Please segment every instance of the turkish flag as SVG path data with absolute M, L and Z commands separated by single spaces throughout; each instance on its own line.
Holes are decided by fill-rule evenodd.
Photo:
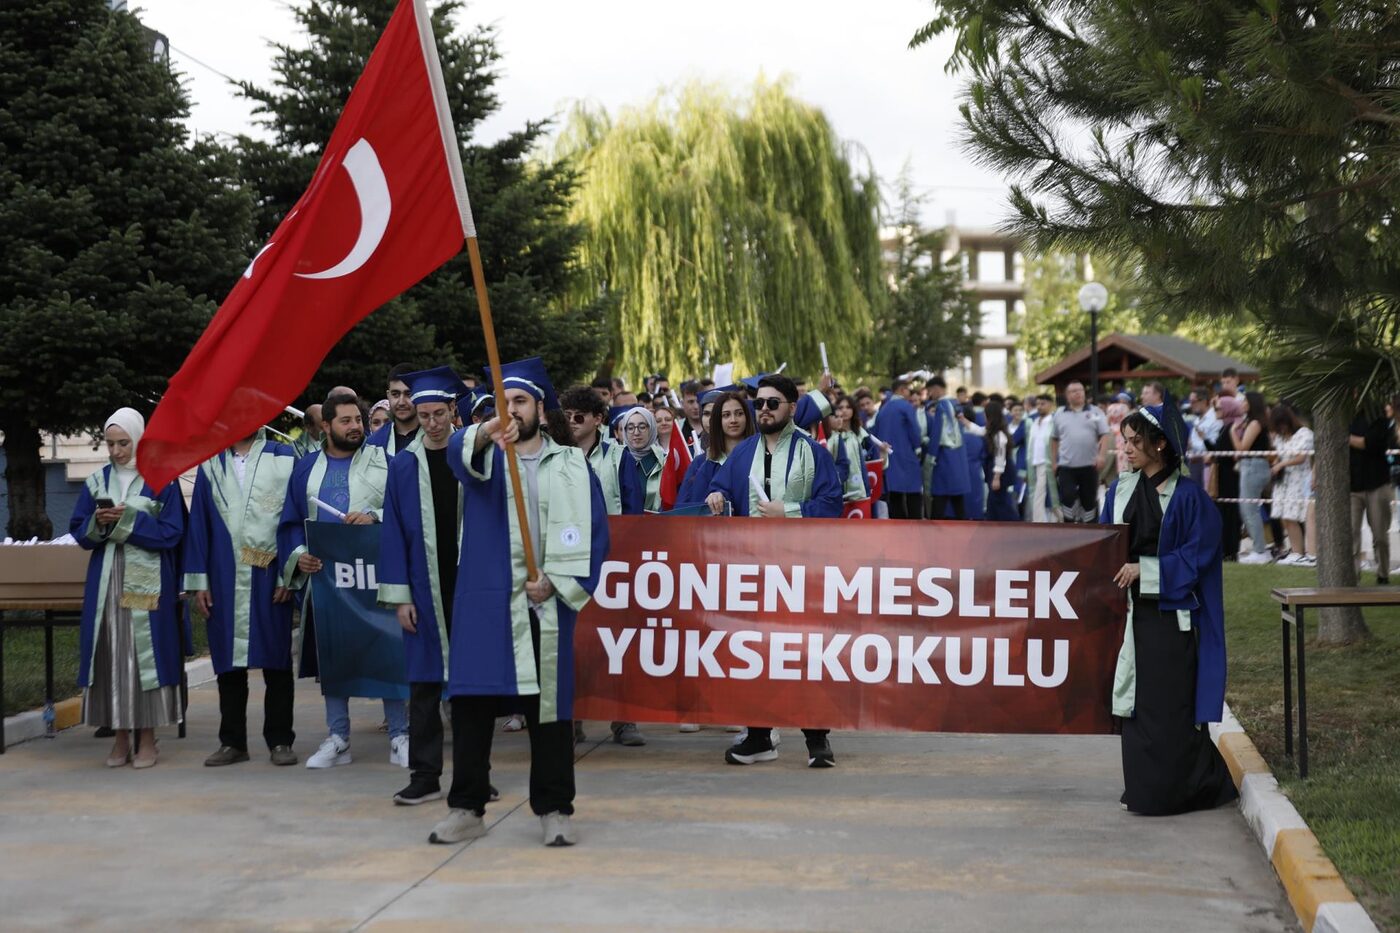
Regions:
M 667 510 L 673 508 L 685 473 L 693 459 L 691 450 L 685 442 L 681 428 L 677 426 L 671 430 L 667 458 L 660 481 L 660 494 L 662 509 Z
M 883 492 L 883 477 L 885 466 L 884 461 L 875 460 L 864 462 L 870 493 L 870 500 L 879 500 Z
M 872 499 L 867 498 L 862 500 L 843 502 L 843 509 L 842 518 L 851 519 L 872 519 Z
M 348 100 L 307 190 L 247 267 L 172 380 L 150 421 L 138 451 L 140 472 L 153 488 L 161 488 L 185 470 L 256 431 L 302 391 L 333 344 L 369 313 L 409 288 L 461 250 L 465 238 L 476 236 L 430 21 L 423 0 L 401 0 Z

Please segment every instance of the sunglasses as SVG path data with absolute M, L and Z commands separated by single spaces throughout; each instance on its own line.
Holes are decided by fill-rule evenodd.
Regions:
M 585 420 L 590 417 L 587 413 L 576 411 L 564 413 L 570 422 L 577 425 L 585 423 Z
M 755 409 L 760 411 L 765 410 L 772 411 L 776 411 L 785 403 L 785 399 L 773 397 L 766 397 L 764 398 L 758 398 L 754 400 Z

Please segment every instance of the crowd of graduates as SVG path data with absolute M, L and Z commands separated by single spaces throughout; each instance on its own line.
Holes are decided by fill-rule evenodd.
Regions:
M 539 359 L 504 367 L 504 413 L 489 386 L 446 368 L 393 367 L 378 402 L 340 385 L 307 411 L 294 437 L 266 428 L 242 439 L 198 467 L 188 506 L 178 484 L 152 490 L 135 467 L 144 420 L 122 408 L 103 427 L 111 463 L 88 479 L 69 529 L 91 551 L 80 649 L 85 723 L 116 731 L 107 766 L 151 767 L 159 759 L 154 730 L 183 716 L 175 695 L 191 623 L 207 625 L 220 702 L 219 748 L 204 762 L 213 768 L 248 761 L 248 670 L 261 668 L 265 685 L 263 736 L 273 765 L 294 765 L 294 677 L 318 676 L 317 624 L 307 583 L 325 567 L 307 543 L 307 523 L 381 524 L 377 602 L 396 614 L 404 642 L 408 699 L 383 699 L 391 762 L 412 772 L 393 802 L 410 806 L 442 798 L 444 731 L 440 705 L 450 700 L 454 770 L 447 818 L 434 827 L 430 842 L 458 842 L 484 833 L 492 732 L 527 728 L 532 752 L 531 806 L 543 821 L 546 845 L 573 844 L 573 746 L 584 737 L 573 715 L 573 620 L 591 594 L 609 547 L 608 514 L 1126 523 L 1131 528 L 1130 558 L 1114 579 L 1132 594 L 1128 631 L 1152 646 L 1148 658 L 1126 637 L 1114 690 L 1114 713 L 1124 718 L 1125 806 L 1143 813 L 1179 812 L 1228 800 L 1229 782 L 1199 724 L 1218 720 L 1224 680 L 1220 561 L 1234 558 L 1244 529 L 1251 547 L 1239 560 L 1309 562 L 1311 435 L 1295 411 L 1242 390 L 1233 372 L 1178 405 L 1158 382 L 1091 398 L 1081 383 L 1067 384 L 1062 397 L 950 392 L 942 377 L 922 372 L 847 392 L 828 374 L 811 386 L 778 372 L 726 384 L 648 376 L 639 392 L 612 378 L 555 392 Z M 1351 441 L 1358 559 L 1362 516 L 1371 522 L 1378 579 L 1386 581 L 1390 457 L 1397 431 L 1392 408 L 1382 420 L 1358 419 Z M 327 736 L 305 765 L 321 770 L 351 763 L 349 697 L 322 682 Z M 730 765 L 775 761 L 781 737 L 766 725 L 747 725 L 723 753 Z M 808 768 L 836 766 L 826 728 L 803 728 Z M 613 722 L 611 739 L 625 747 L 647 744 L 636 723 Z M 1173 550 L 1196 557 L 1160 567 L 1158 557 Z M 530 575 L 521 530 L 527 527 L 536 571 Z M 1269 548 L 1263 526 L 1282 522 Z

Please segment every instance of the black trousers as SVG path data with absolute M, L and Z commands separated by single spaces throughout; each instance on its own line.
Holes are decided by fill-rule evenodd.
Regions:
M 1083 467 L 1070 467 L 1060 466 L 1057 471 L 1056 479 L 1062 507 L 1066 510 L 1077 504 L 1091 515 L 1083 521 L 1098 521 L 1098 471 L 1090 465 Z
M 408 755 L 412 782 L 439 788 L 443 765 L 444 733 L 440 709 L 443 685 L 439 682 L 412 682 L 410 686 L 408 721 L 409 748 Z
M 762 727 L 751 726 L 747 727 L 750 738 L 771 739 L 771 727 Z M 804 727 L 803 731 L 805 739 L 810 742 L 814 739 L 823 739 L 829 735 L 830 729 L 805 729 Z
M 966 512 L 964 496 L 958 495 L 930 495 L 929 501 L 928 519 L 946 519 L 948 507 L 951 505 L 956 520 L 966 520 Z
M 572 815 L 575 795 L 573 721 L 566 719 L 545 723 L 539 722 L 540 696 L 453 696 L 451 700 L 453 735 L 453 774 L 448 796 L 449 807 L 483 814 L 490 795 L 490 752 L 495 730 L 495 720 L 505 700 L 521 706 L 527 725 L 531 754 L 529 789 L 531 810 L 538 816 L 554 812 Z M 529 612 L 536 659 L 539 655 L 539 624 L 533 609 Z
M 295 737 L 293 726 L 294 679 L 292 670 L 263 669 L 262 674 L 265 686 L 263 735 L 268 748 L 293 745 Z M 244 750 L 248 749 L 247 726 L 247 709 L 249 686 L 247 669 L 239 668 L 218 675 L 217 680 L 221 717 L 219 736 L 221 745 Z
M 890 519 L 922 519 L 923 507 L 923 497 L 921 493 L 899 493 L 891 491 L 887 493 L 887 501 Z

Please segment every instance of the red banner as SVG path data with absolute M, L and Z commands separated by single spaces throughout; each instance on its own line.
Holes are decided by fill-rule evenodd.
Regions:
M 1111 732 L 1110 691 L 1126 613 L 1126 596 L 1111 580 L 1127 553 L 1121 530 L 1109 526 L 955 522 L 854 522 L 832 519 L 769 521 L 749 519 L 611 516 L 612 547 L 594 598 L 580 615 L 576 635 L 576 715 L 587 719 L 953 732 L 1098 734 Z

